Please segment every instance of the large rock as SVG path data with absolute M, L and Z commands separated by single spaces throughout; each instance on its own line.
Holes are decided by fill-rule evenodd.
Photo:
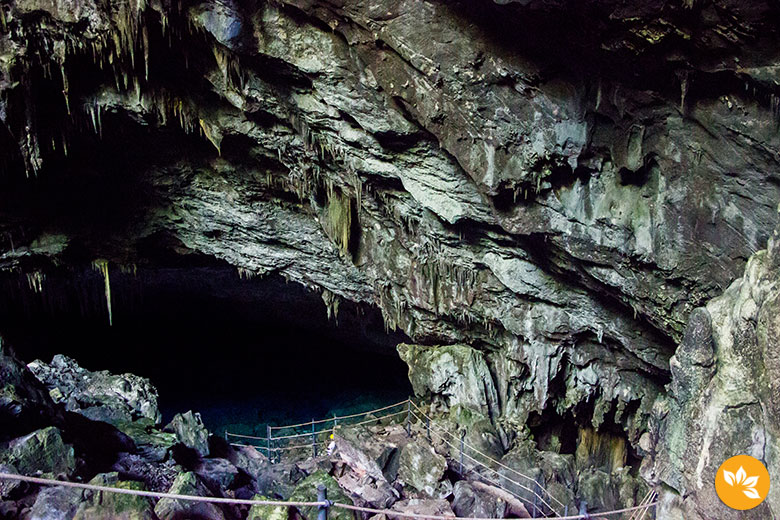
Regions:
M 445 458 L 434 451 L 432 447 L 419 442 L 411 442 L 402 448 L 399 462 L 398 479 L 420 493 L 427 498 L 444 498 L 452 492 L 452 484 L 447 480 L 443 478 L 447 467 L 447 462 Z
M 252 505 L 249 511 L 246 520 L 288 520 L 289 516 L 289 508 L 285 506 L 274 506 Z M 269 500 L 268 497 L 258 494 L 253 497 L 253 500 Z
M 317 495 L 317 489 L 319 485 L 324 485 L 327 491 L 328 500 L 349 504 L 353 503 L 352 499 L 344 493 L 339 486 L 337 481 L 330 475 L 324 471 L 320 470 L 313 473 L 299 482 L 289 499 L 291 501 L 298 501 L 307 502 L 316 501 Z M 329 512 L 328 517 L 337 520 L 356 520 L 358 517 L 356 513 L 348 510 L 335 508 Z M 317 507 L 300 508 L 300 512 L 306 520 L 315 520 L 317 517 Z
M 8 439 L 48 425 L 60 419 L 52 401 L 48 395 L 45 388 L 17 358 L 10 350 L 4 339 L 0 337 L 0 441 Z
M 220 458 L 201 459 L 194 469 L 194 471 L 202 480 L 213 488 L 218 489 L 231 489 L 239 476 L 239 469 L 234 466 L 230 461 Z
M 498 400 L 493 379 L 482 352 L 465 345 L 428 346 L 400 344 L 398 348 L 399 355 L 409 366 L 409 377 L 416 394 L 439 400 L 449 407 L 460 405 L 488 415 L 498 411 Z
M 508 510 L 507 503 L 499 498 L 484 491 L 477 489 L 472 485 L 465 481 L 457 481 L 453 488 L 453 492 L 452 509 L 456 515 L 460 517 L 483 518 L 505 518 Z
M 81 503 L 72 520 L 157 520 L 154 510 L 154 504 L 151 498 L 138 496 L 98 491 L 85 491 L 85 501 Z M 141 482 L 120 480 L 117 473 L 98 474 L 89 483 L 94 485 L 107 486 L 130 490 L 145 490 L 145 486 Z
M 74 359 L 58 354 L 48 364 L 39 360 L 29 363 L 28 367 L 39 380 L 47 387 L 52 398 L 57 402 L 64 403 L 66 410 L 81 414 L 92 420 L 107 422 L 116 426 L 123 422 L 130 422 L 137 419 L 147 419 L 157 424 L 161 418 L 157 403 L 157 392 L 148 379 L 131 374 L 114 375 L 106 371 L 90 371 L 80 367 Z
M 449 516 L 456 517 L 448 501 L 441 499 L 408 499 L 396 503 L 392 509 L 395 511 L 425 516 L 425 515 L 438 516 Z
M 172 432 L 161 431 L 156 423 L 148 419 L 140 419 L 130 422 L 121 422 L 117 424 L 117 428 L 123 433 L 130 437 L 135 444 L 136 450 L 141 456 L 150 461 L 157 462 L 165 461 L 170 456 L 173 446 L 179 442 L 177 435 Z
M 360 428 L 348 428 L 341 428 L 334 437 L 335 452 L 341 460 L 345 462 L 350 468 L 359 474 L 364 474 L 378 480 L 394 480 L 397 469 L 394 464 L 398 448 L 397 444 L 386 440 L 384 436 L 379 436 L 373 431 Z
M 200 414 L 196 412 L 188 411 L 189 412 L 176 414 L 172 420 L 163 430 L 174 433 L 179 442 L 185 446 L 196 451 L 201 456 L 207 456 L 209 453 L 209 446 L 208 441 L 209 433 L 202 421 Z
M 174 461 L 169 459 L 164 462 L 152 461 L 138 454 L 120 453 L 111 468 L 112 471 L 118 472 L 125 478 L 143 482 L 148 489 L 155 491 L 161 491 L 166 492 L 172 485 L 179 473 L 183 471 L 182 467 L 178 466 Z
M 16 480 L 0 479 L 0 499 L 7 499 L 18 489 L 24 485 L 20 481 Z M 0 463 L 0 472 L 11 474 L 19 474 L 15 467 L 9 464 Z
M 47 476 L 70 475 L 76 470 L 76 462 L 73 447 L 63 441 L 60 430 L 55 427 L 47 427 L 11 441 L 0 447 L 0 461 L 13 466 L 22 474 L 29 475 L 42 474 Z
M 154 512 L 160 520 L 178 520 L 184 518 L 206 518 L 212 520 L 225 520 L 225 515 L 221 508 L 214 504 L 205 502 L 196 502 L 164 498 L 159 500 L 154 508 Z M 202 496 L 213 496 L 212 494 L 193 472 L 185 472 L 178 475 L 168 492 L 174 494 Z
M 44 487 L 38 494 L 30 511 L 29 520 L 72 520 L 77 510 L 83 499 L 83 491 L 78 489 L 58 487 Z

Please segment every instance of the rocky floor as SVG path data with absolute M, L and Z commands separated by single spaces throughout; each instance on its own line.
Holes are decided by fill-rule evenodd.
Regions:
M 573 512 L 579 499 L 577 489 L 590 496 L 593 511 L 640 499 L 645 488 L 622 468 L 610 468 L 611 460 L 583 466 L 582 455 L 536 451 L 533 443 L 519 444 L 504 454 L 489 423 L 472 424 L 466 436 L 466 463 L 461 467 L 457 440 L 466 423 L 455 423 L 431 407 L 413 408 L 413 415 L 402 414 L 356 426 L 339 425 L 332 439 L 319 439 L 330 446 L 313 459 L 309 450 L 289 451 L 273 463 L 255 447 L 230 445 L 222 438 L 209 434 L 197 413 L 178 414 L 167 426 L 160 423 L 156 391 L 147 380 L 130 374 L 85 371 L 72 359 L 58 355 L 49 363 L 37 360 L 24 366 L 4 344 L 0 353 L 0 373 L 4 384 L 0 400 L 1 437 L 0 442 L 0 471 L 126 488 L 220 497 L 314 501 L 316 484 L 325 484 L 331 500 L 380 509 L 431 514 L 494 518 L 523 518 L 546 511 L 563 503 Z M 152 499 L 4 481 L 0 485 L 0 518 L 34 520 L 110 519 L 114 518 L 172 520 L 182 518 L 234 519 L 287 519 L 287 508 L 264 506 L 223 506 Z M 312 519 L 316 512 L 305 508 L 289 512 L 296 517 Z M 518 474 L 531 475 L 540 485 L 520 484 Z M 334 509 L 331 518 L 354 518 L 354 513 Z M 500 467 L 488 457 L 502 461 Z

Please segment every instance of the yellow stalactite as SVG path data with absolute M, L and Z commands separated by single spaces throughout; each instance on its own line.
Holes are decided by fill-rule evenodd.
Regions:
M 111 292 L 108 265 L 108 261 L 103 259 L 98 259 L 93 262 L 93 267 L 102 274 L 104 281 L 104 289 L 109 320 L 109 324 L 111 327 L 113 321 L 112 314 Z

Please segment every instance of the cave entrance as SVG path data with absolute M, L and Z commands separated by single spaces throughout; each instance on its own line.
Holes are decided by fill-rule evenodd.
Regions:
M 110 268 L 113 325 L 109 326 L 102 273 L 92 268 L 48 272 L 37 290 L 27 276 L 6 276 L 0 302 L 0 331 L 26 363 L 38 358 L 48 363 L 57 352 L 76 359 L 83 368 L 121 373 L 129 372 L 149 378 L 159 391 L 159 404 L 166 422 L 176 413 L 189 410 L 200 411 L 207 427 L 217 435 L 227 430 L 240 433 L 264 432 L 265 424 L 286 424 L 371 409 L 405 399 L 412 393 L 405 364 L 399 359 L 394 346 L 409 339 L 401 333 L 386 331 L 378 309 L 342 301 L 335 321 L 327 316 L 327 308 L 321 296 L 279 276 L 245 279 L 232 266 L 211 264 L 180 268 L 139 268 L 132 273 Z

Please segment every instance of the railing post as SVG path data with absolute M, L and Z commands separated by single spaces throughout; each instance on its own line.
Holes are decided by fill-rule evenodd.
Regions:
M 271 464 L 273 464 L 273 457 L 271 449 L 271 446 L 272 430 L 270 425 L 267 425 L 267 450 L 268 458 Z
M 565 505 L 564 508 L 564 515 L 563 515 L 564 517 L 568 516 L 568 509 L 569 509 L 568 505 Z
M 406 426 L 406 430 L 407 436 L 411 436 L 410 430 L 411 412 L 411 398 L 407 403 L 407 411 Z
M 229 442 L 228 437 L 228 432 L 226 429 L 224 432 L 224 437 L 226 442 Z
M 464 429 L 461 433 L 460 446 L 460 470 L 459 472 L 462 477 L 463 474 L 463 469 L 464 447 L 464 442 L 466 433 Z
M 316 420 L 312 419 L 312 430 L 311 428 L 312 434 L 312 441 L 313 457 L 315 457 L 316 459 L 317 453 L 316 437 L 315 426 L 315 421 Z
M 319 484 L 317 487 L 317 502 L 326 502 L 326 505 L 322 505 L 318 506 L 318 520 L 327 520 L 328 514 L 329 504 L 327 498 L 327 489 L 324 484 Z
M 431 437 L 430 428 L 430 417 L 427 417 L 426 415 L 426 424 L 427 438 L 430 443 L 432 441 Z

